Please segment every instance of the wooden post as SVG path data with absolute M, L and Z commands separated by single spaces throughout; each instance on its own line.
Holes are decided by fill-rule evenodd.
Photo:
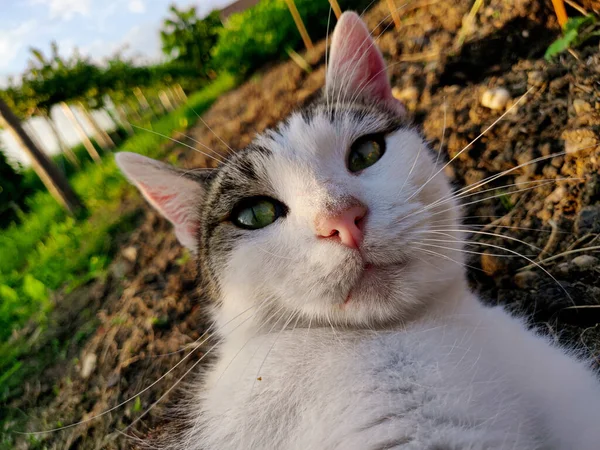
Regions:
M 396 30 L 400 30 L 401 26 L 401 21 L 399 13 L 395 3 L 395 0 L 387 0 L 388 8 L 390 9 L 391 15 L 395 25 Z
M 288 7 L 300 34 L 303 40 L 305 46 L 307 50 L 313 50 L 313 44 L 308 34 L 301 17 L 293 0 L 285 0 Z
M 70 108 L 65 102 L 61 102 L 60 105 L 65 115 L 71 122 L 80 136 L 81 141 L 92 159 L 98 164 L 102 163 L 101 162 L 101 158 L 93 144 L 87 135 L 87 134 L 75 116 L 73 112 Z
M 24 130 L 20 122 L 4 101 L 0 99 L 0 120 L 8 129 L 26 154 L 30 157 L 33 168 L 44 184 L 52 196 L 71 214 L 77 214 L 85 209 L 83 204 L 70 186 L 67 180 L 53 163 L 35 144 L 29 136 Z
M 84 117 L 90 126 L 94 131 L 95 136 L 96 140 L 103 149 L 106 150 L 106 148 L 114 148 L 115 144 L 114 143 L 108 134 L 97 122 L 90 112 L 82 102 L 78 102 L 78 106 Z
M 64 141 L 59 131 L 51 117 L 49 113 L 47 114 L 41 113 L 42 117 L 43 117 L 53 133 L 61 151 L 65 156 L 77 169 L 81 169 L 80 163 L 77 157 L 73 151 Z
M 337 19 L 339 19 L 342 13 L 341 9 L 337 0 L 329 0 L 329 2 L 334 12 Z
M 187 97 L 184 90 L 183 90 L 182 86 L 178 83 L 175 87 L 175 91 L 177 92 L 178 96 L 180 99 L 181 103 L 185 103 L 187 101 Z
M 568 19 L 568 18 L 564 2 L 564 0 L 552 0 L 552 3 L 559 23 L 561 27 L 564 27 Z
M 173 111 L 174 107 L 167 94 L 164 90 L 161 90 L 158 95 L 159 99 L 164 107 L 167 111 Z
M 121 105 L 115 105 L 115 109 L 116 111 L 122 126 L 123 126 L 129 135 L 130 135 L 134 134 L 134 130 L 130 123 L 126 113 L 123 106 Z

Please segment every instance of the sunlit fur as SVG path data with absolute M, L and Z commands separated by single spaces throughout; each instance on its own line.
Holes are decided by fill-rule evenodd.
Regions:
M 484 308 L 466 286 L 462 255 L 458 204 L 432 152 L 403 116 L 403 109 L 387 95 L 387 78 L 373 77 L 367 81 L 381 84 L 364 90 L 352 72 L 335 73 L 353 66 L 339 60 L 355 54 L 343 46 L 370 38 L 357 16 L 345 13 L 333 37 L 331 78 L 322 100 L 291 116 L 279 126 L 257 137 L 253 144 L 230 158 L 202 183 L 205 188 L 180 195 L 182 212 L 175 217 L 166 212 L 179 231 L 181 219 L 199 234 L 178 237 L 198 253 L 201 278 L 214 301 L 216 359 L 182 404 L 188 418 L 187 431 L 170 437 L 165 447 L 176 449 L 345 449 L 368 450 L 401 449 L 455 450 L 474 449 L 597 449 L 600 441 L 600 387 L 587 366 L 526 329 L 526 325 L 498 308 Z M 317 218 L 357 201 L 368 208 L 360 252 L 316 235 Z M 231 223 L 229 215 L 239 200 L 256 195 L 273 197 L 287 206 L 288 214 L 261 230 L 243 230 Z M 379 162 L 359 173 L 347 170 L 347 154 L 352 143 L 361 136 L 385 132 L 386 151 Z M 157 185 L 175 186 L 181 176 L 169 169 L 153 177 Z M 424 239 L 441 236 L 430 229 L 443 222 L 445 243 L 428 251 Z M 373 45 L 361 50 L 378 67 L 381 56 Z M 119 164 L 136 180 L 128 158 L 123 157 Z M 190 202 L 200 208 L 200 214 L 188 214 Z M 374 269 L 363 270 L 368 262 Z

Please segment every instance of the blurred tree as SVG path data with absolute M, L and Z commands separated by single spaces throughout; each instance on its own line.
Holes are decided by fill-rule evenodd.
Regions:
M 214 11 L 203 19 L 199 18 L 195 7 L 191 7 L 187 10 L 179 10 L 175 5 L 171 5 L 169 9 L 171 16 L 164 20 L 161 32 L 162 48 L 164 53 L 173 60 L 187 64 L 196 68 L 202 75 L 207 75 L 209 70 L 208 64 L 211 57 L 211 50 L 217 42 L 219 31 L 222 25 L 218 12 Z
M 65 178 L 54 164 L 35 144 L 24 130 L 19 120 L 4 101 L 0 98 L 0 124 L 7 129 L 21 146 L 23 151 L 30 157 L 32 166 L 52 196 L 68 210 L 72 214 L 77 214 L 83 212 L 85 208 L 82 203 Z
M 23 186 L 23 177 L 8 161 L 4 153 L 0 150 L 0 229 L 6 226 L 17 218 L 17 211 L 21 209 L 22 201 L 24 197 Z

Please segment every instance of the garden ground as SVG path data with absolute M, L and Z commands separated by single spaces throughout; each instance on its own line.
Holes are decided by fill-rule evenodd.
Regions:
M 476 183 L 492 175 L 523 165 L 478 189 L 478 195 L 464 198 L 466 227 L 472 231 L 468 272 L 471 284 L 488 302 L 504 304 L 530 315 L 537 326 L 563 343 L 586 348 L 595 359 L 599 349 L 600 264 L 593 249 L 600 247 L 600 138 L 600 54 L 597 40 L 548 64 L 542 56 L 559 31 L 548 1 L 530 0 L 485 2 L 463 47 L 452 52 L 469 6 L 464 1 L 413 0 L 401 12 L 404 24 L 395 32 L 384 1 L 365 14 L 388 63 L 396 95 L 404 100 L 417 125 L 444 160 L 456 157 L 445 171 L 458 188 Z M 54 341 L 63 344 L 55 362 L 38 375 L 28 378 L 2 408 L 12 417 L 6 423 L 5 441 L 20 448 L 129 448 L 132 444 L 121 432 L 164 395 L 168 394 L 126 433 L 140 438 L 168 432 L 173 423 L 167 406 L 185 395 L 183 390 L 166 391 L 211 347 L 207 344 L 196 350 L 191 346 L 208 327 L 202 292 L 196 291 L 194 262 L 176 241 L 169 225 L 139 199 L 131 190 L 123 199 L 123 208 L 135 226 L 132 232 L 115 233 L 116 257 L 106 273 L 69 292 L 58 290 L 53 299 L 55 306 L 41 341 L 34 325 L 22 331 L 22 336 L 37 344 L 29 365 L 44 352 L 50 353 Z M 320 42 L 312 55 L 305 56 L 313 70 L 305 71 L 291 61 L 260 72 L 241 87 L 221 97 L 194 128 L 174 137 L 201 152 L 173 143 L 166 149 L 170 160 L 183 167 L 212 167 L 215 161 L 205 156 L 207 146 L 222 156 L 249 143 L 255 133 L 273 125 L 293 109 L 310 100 L 324 83 L 324 42 Z M 499 118 L 505 110 L 491 110 L 480 103 L 485 90 L 504 87 L 511 96 L 514 108 L 469 148 L 462 150 Z M 27 437 L 12 434 L 16 430 L 39 431 L 82 421 L 86 423 L 63 431 Z M 111 412 L 89 420 L 113 407 Z M 173 367 L 157 384 L 152 384 Z

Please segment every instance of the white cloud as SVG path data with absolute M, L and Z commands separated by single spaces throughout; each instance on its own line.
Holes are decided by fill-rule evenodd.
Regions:
M 13 29 L 5 30 L 0 34 L 0 70 L 8 68 L 26 44 L 27 39 L 30 38 L 32 33 L 36 30 L 37 24 L 37 20 L 29 20 L 22 23 Z
M 80 48 L 82 54 L 91 56 L 93 60 L 100 62 L 105 58 L 113 55 L 117 52 L 122 52 L 129 56 L 131 56 L 140 63 L 150 63 L 158 61 L 161 56 L 161 49 L 160 40 L 157 23 L 149 22 L 144 24 L 133 26 L 121 39 L 112 41 L 98 38 L 89 44 Z
M 53 19 L 58 18 L 65 21 L 69 21 L 78 14 L 89 17 L 91 8 L 91 0 L 31 0 L 31 4 L 41 4 L 47 6 L 50 11 L 50 18 Z
M 139 14 L 144 13 L 146 10 L 144 2 L 141 0 L 130 0 L 128 6 L 130 12 Z

